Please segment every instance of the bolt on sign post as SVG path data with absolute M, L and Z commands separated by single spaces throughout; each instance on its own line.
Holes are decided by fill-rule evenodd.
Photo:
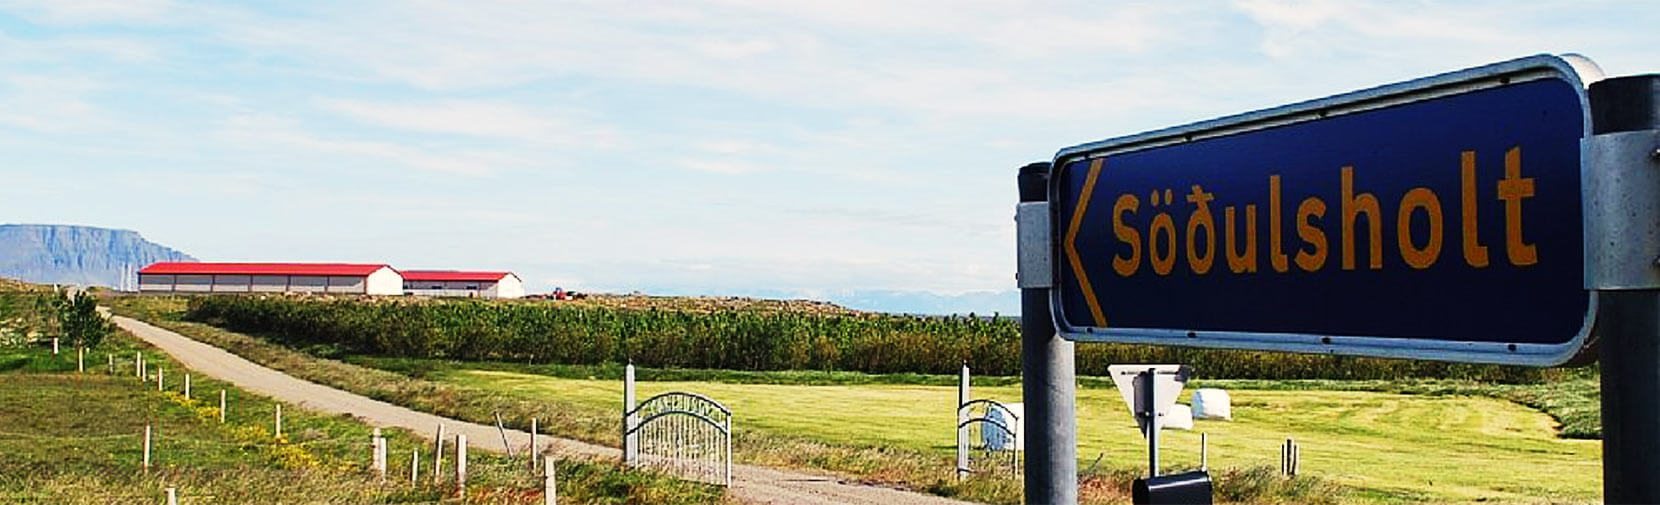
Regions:
M 1604 79 L 1601 70 L 1585 57 L 1539 55 L 1258 111 L 1060 149 L 1047 168 L 1048 195 L 1024 199 L 1017 214 L 1021 287 L 1044 287 L 1055 331 L 1066 340 L 1329 354 L 1531 366 L 1556 366 L 1602 359 L 1605 499 L 1618 504 L 1660 501 L 1660 225 L 1660 75 Z M 1028 491 L 1034 488 L 1032 464 L 1051 464 L 1034 457 L 1028 463 Z M 1041 218 L 1027 207 L 1038 200 L 1044 207 Z

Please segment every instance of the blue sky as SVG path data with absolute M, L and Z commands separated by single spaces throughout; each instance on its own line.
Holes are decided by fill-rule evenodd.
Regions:
M 206 260 L 372 261 L 408 268 L 504 268 L 518 271 L 534 291 L 560 286 L 582 290 L 799 296 L 866 302 L 881 310 L 1012 311 L 1014 169 L 1066 146 L 1537 53 L 1581 52 L 1614 76 L 1660 70 L 1660 6 L 1647 2 L 916 2 L 355 2 L 212 4 L 136 1 L 0 2 L 0 222 L 83 224 L 127 228 Z

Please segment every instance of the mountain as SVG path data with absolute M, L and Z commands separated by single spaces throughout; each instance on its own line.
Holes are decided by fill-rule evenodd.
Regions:
M 156 261 L 196 261 L 193 257 L 171 248 L 147 241 L 136 231 L 67 225 L 0 224 L 0 277 L 12 278 L 34 283 L 92 285 L 131 289 L 135 287 L 137 270 Z

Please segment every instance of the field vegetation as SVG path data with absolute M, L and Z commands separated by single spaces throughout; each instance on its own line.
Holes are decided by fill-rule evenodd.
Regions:
M 182 314 L 181 303 L 164 298 L 132 297 L 109 300 L 119 313 L 132 315 L 301 378 L 439 415 L 478 422 L 493 422 L 492 413 L 500 411 L 509 424 L 522 428 L 532 416 L 540 419 L 548 433 L 613 446 L 619 445 L 615 410 L 618 398 L 600 403 L 567 400 L 563 394 L 525 394 L 449 380 L 434 380 L 322 358 L 261 339 L 199 323 L 177 320 Z M 1006 504 L 1020 503 L 1020 482 L 1011 476 L 987 476 L 958 483 L 952 476 L 952 456 L 938 445 L 890 444 L 836 440 L 781 430 L 765 429 L 740 419 L 734 440 L 734 453 L 740 462 L 829 473 L 860 482 L 926 492 L 978 502 Z M 1243 503 L 1338 503 L 1345 495 L 1345 488 L 1316 477 L 1285 479 L 1266 468 L 1244 467 L 1218 470 L 1219 495 Z M 1083 480 L 1082 496 L 1086 504 L 1126 503 L 1134 469 L 1111 464 L 1095 466 Z
M 199 375 L 192 378 L 193 399 L 185 397 L 179 387 L 186 370 L 155 349 L 122 332 L 111 332 L 85 354 L 86 372 L 77 372 L 77 349 L 65 343 L 55 356 L 48 342 L 55 329 L 43 325 L 60 315 L 42 312 L 71 306 L 36 303 L 43 296 L 61 297 L 53 291 L 19 283 L 0 284 L 0 331 L 23 336 L 0 344 L 0 503 L 160 503 L 165 487 L 176 487 L 182 503 L 540 503 L 541 478 L 530 473 L 523 459 L 509 459 L 474 450 L 469 459 L 469 493 L 463 502 L 452 485 L 432 481 L 430 435 L 388 429 L 390 478 L 383 483 L 368 473 L 370 427 L 349 417 L 319 414 L 289 405 L 284 408 L 284 435 L 278 438 L 272 428 L 275 401 Z M 558 469 L 563 502 L 685 504 L 722 502 L 720 489 L 683 482 L 649 473 L 620 470 L 611 463 L 574 460 L 562 461 Z M 141 353 L 153 369 L 166 370 L 165 393 L 157 390 L 153 378 L 135 378 L 134 358 Z M 142 468 L 142 438 L 145 425 L 153 427 L 152 469 Z M 407 474 L 413 449 L 422 450 L 421 480 L 411 485 Z M 217 394 L 225 389 L 230 407 L 223 425 L 219 421 Z
M 189 299 L 182 318 L 268 338 L 321 355 L 368 355 L 477 361 L 572 364 L 632 363 L 659 368 L 851 371 L 877 374 L 898 373 L 951 374 L 965 361 L 984 374 L 1010 376 L 1019 374 L 1018 324 L 1011 319 L 992 317 L 920 317 L 829 311 L 803 312 L 761 309 L 711 310 L 665 308 L 661 303 L 641 309 L 625 305 L 570 304 L 558 302 L 313 297 L 273 296 L 202 296 Z M 1107 364 L 1172 362 L 1192 365 L 1205 377 L 1239 379 L 1302 379 L 1389 380 L 1407 377 L 1464 379 L 1504 383 L 1537 383 L 1555 378 L 1561 372 L 1541 369 L 1329 356 L 1102 344 L 1077 347 L 1079 374 L 1105 376 Z
M 1235 390 L 1236 408 L 1253 411 L 1232 423 L 1200 423 L 1213 436 L 1213 471 L 1219 471 L 1220 494 L 1248 502 L 1595 501 L 1599 489 L 1597 444 L 1557 438 L 1558 422 L 1518 403 L 1546 410 L 1561 419 L 1564 435 L 1595 435 L 1595 370 L 1567 371 L 1542 384 L 1499 384 L 1469 380 L 1425 379 L 1345 381 L 1323 380 L 1270 381 L 1205 379 L 1197 385 Z M 642 395 L 668 389 L 692 389 L 729 402 L 739 413 L 738 456 L 751 463 L 827 470 L 863 480 L 991 503 L 1018 502 L 1018 482 L 986 477 L 958 485 L 949 478 L 950 445 L 948 425 L 950 405 L 955 376 L 939 374 L 870 374 L 840 371 L 746 371 L 643 368 Z M 565 436 L 616 445 L 615 408 L 620 392 L 620 366 L 609 363 L 585 365 L 457 361 L 348 354 L 338 347 L 300 344 L 311 355 L 203 324 L 184 322 L 182 302 L 161 298 L 118 301 L 125 310 L 299 376 L 444 415 L 479 420 L 493 411 L 514 412 L 514 419 L 554 417 L 554 429 Z M 1080 381 L 1080 425 L 1082 468 L 1102 457 L 1084 490 L 1092 503 L 1122 502 L 1126 484 L 1142 460 L 1140 442 L 1109 380 L 1084 376 Z M 1274 468 L 1277 444 L 1290 435 L 1304 444 L 1305 464 L 1318 478 L 1281 479 Z M 1017 377 L 976 376 L 977 395 L 1017 401 L 1019 394 Z M 1170 437 L 1165 459 L 1176 467 L 1196 465 L 1195 434 L 1177 432 Z M 318 358 L 315 353 L 345 358 L 352 364 Z

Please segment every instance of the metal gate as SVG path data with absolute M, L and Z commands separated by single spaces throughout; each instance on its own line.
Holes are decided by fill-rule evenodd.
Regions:
M 670 392 L 657 395 L 634 405 L 634 370 L 630 364 L 625 373 L 625 410 L 623 418 L 624 462 L 632 467 L 649 467 L 691 480 L 730 487 L 732 476 L 731 439 L 731 411 L 715 400 L 698 394 L 685 392 Z
M 959 378 L 956 432 L 957 450 L 956 476 L 960 480 L 975 474 L 1006 473 L 1010 475 L 1020 475 L 1020 457 L 1023 451 L 1021 411 L 994 400 L 986 399 L 970 400 L 970 372 L 966 362 L 961 369 Z

